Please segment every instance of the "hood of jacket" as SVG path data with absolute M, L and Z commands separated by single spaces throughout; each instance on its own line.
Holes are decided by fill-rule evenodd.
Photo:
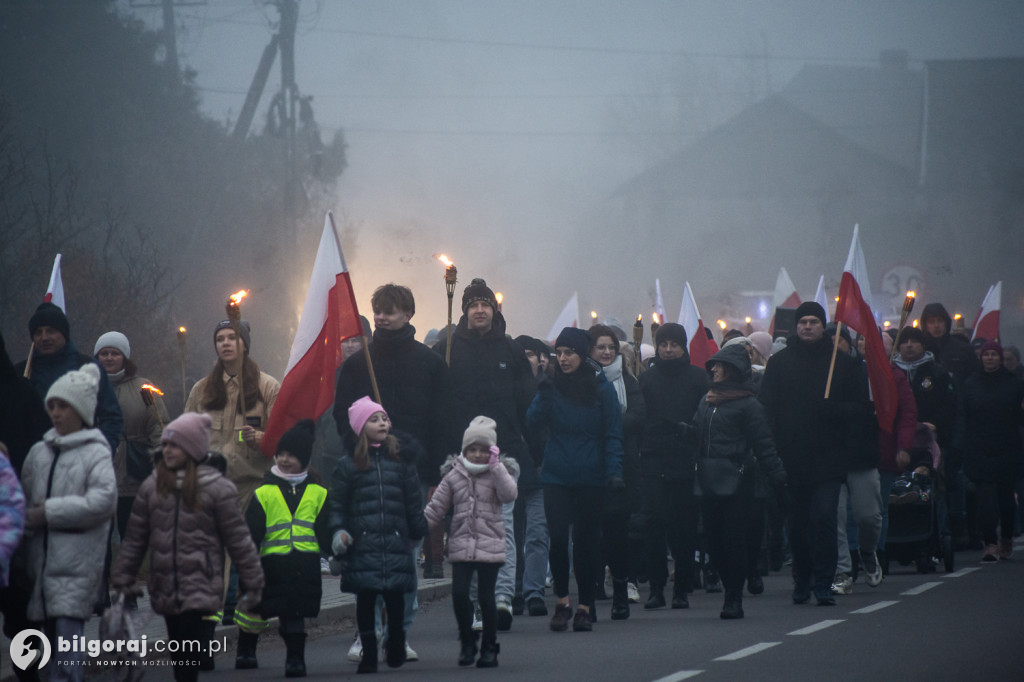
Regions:
M 721 349 L 706 362 L 705 366 L 709 371 L 714 363 L 720 363 L 729 365 L 735 368 L 739 373 L 740 379 L 740 383 L 746 384 L 752 380 L 752 368 L 748 352 L 743 344 L 736 344 L 731 346 L 727 346 Z
M 96 428 L 84 428 L 66 435 L 59 435 L 54 428 L 50 428 L 44 435 L 43 439 L 51 448 L 63 450 L 80 446 L 89 442 L 101 443 L 109 449 L 109 444 L 100 430 Z
M 946 331 L 945 335 L 949 335 L 952 328 L 952 319 L 945 307 L 940 303 L 930 303 L 925 305 L 921 313 L 920 318 L 922 326 L 928 318 L 935 317 L 939 317 L 945 321 L 946 325 Z

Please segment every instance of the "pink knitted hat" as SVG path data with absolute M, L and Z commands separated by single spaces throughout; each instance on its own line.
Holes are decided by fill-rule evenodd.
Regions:
M 208 451 L 211 428 L 211 419 L 209 415 L 204 413 L 185 413 L 172 421 L 164 428 L 161 439 L 162 444 L 171 442 L 181 448 L 193 458 L 197 463 L 203 461 Z
M 349 420 L 350 425 L 354 433 L 358 436 L 362 434 L 363 427 L 372 415 L 378 412 L 384 412 L 386 415 L 386 410 L 380 405 L 367 396 L 365 396 L 352 403 L 348 410 Z

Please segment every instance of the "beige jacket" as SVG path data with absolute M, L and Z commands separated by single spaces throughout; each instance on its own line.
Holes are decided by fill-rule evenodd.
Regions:
M 163 428 L 161 423 L 166 424 L 169 420 L 167 411 L 160 396 L 153 394 L 155 406 L 159 412 L 160 418 L 154 413 L 154 409 L 146 406 L 140 393 L 141 386 L 151 382 L 147 379 L 136 376 L 113 380 L 115 391 L 124 421 L 124 430 L 122 439 L 114 456 L 114 465 L 119 497 L 135 497 L 142 482 L 130 476 L 127 471 L 127 441 L 137 441 L 145 444 L 149 448 L 159 447 Z
M 259 401 L 243 416 L 238 410 L 238 379 L 225 373 L 221 376 L 227 387 L 227 405 L 221 410 L 207 412 L 212 420 L 210 450 L 221 453 L 228 462 L 227 477 L 238 489 L 240 506 L 244 513 L 254 492 L 263 482 L 264 474 L 272 467 L 273 459 L 265 456 L 257 447 L 267 426 L 267 422 L 280 388 L 279 382 L 268 374 L 260 372 Z M 185 412 L 204 412 L 201 404 L 204 387 L 207 380 L 205 376 L 195 384 L 190 393 L 185 408 Z M 240 439 L 241 430 L 246 424 L 246 417 L 257 431 L 256 447 L 251 447 Z

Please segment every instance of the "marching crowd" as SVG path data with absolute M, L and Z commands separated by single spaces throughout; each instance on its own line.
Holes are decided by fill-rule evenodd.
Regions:
M 165 618 L 169 640 L 210 639 L 218 621 L 240 627 L 235 668 L 256 668 L 258 639 L 274 617 L 286 646 L 285 676 L 306 675 L 304 620 L 320 611 L 323 563 L 341 577 L 341 590 L 355 594 L 358 634 L 348 654 L 365 674 L 418 658 L 411 646 L 420 562 L 424 578 L 443 578 L 449 562 L 460 666 L 497 667 L 499 636 L 518 616 L 548 617 L 551 631 L 591 632 L 602 600 L 610 598 L 610 619 L 628 620 L 632 602 L 646 609 L 687 609 L 693 591 L 723 592 L 722 619 L 744 618 L 743 592 L 761 594 L 764 575 L 791 562 L 794 604 L 834 605 L 860 574 L 870 587 L 884 580 L 888 508 L 908 504 L 933 505 L 937 537 L 950 536 L 958 548 L 978 547 L 983 561 L 1009 560 L 1019 519 L 1024 391 L 1019 352 L 992 340 L 973 344 L 951 332 L 951 319 L 941 304 L 926 305 L 918 326 L 881 334 L 890 348 L 899 409 L 892 430 L 879 428 L 859 340 L 830 324 L 818 303 L 801 303 L 789 338 L 733 331 L 703 368 L 690 364 L 686 328 L 670 322 L 657 329 L 652 357 L 639 357 L 619 327 L 564 328 L 553 344 L 509 333 L 492 289 L 478 278 L 464 290 L 459 323 L 428 346 L 415 340 L 413 292 L 401 285 L 385 284 L 372 294 L 373 332 L 342 343 L 334 407 L 317 422 L 303 419 L 283 434 L 270 458 L 260 448 L 280 385 L 252 359 L 252 331 L 247 322 L 220 321 L 212 330 L 216 362 L 188 395 L 184 414 L 171 421 L 160 398 L 145 390 L 126 335 L 112 330 L 96 340 L 92 356 L 78 352 L 62 309 L 44 302 L 29 319 L 32 355 L 16 366 L 0 340 L 0 602 L 7 636 L 32 626 L 68 640 L 115 598 L 134 603 L 142 570 L 152 608 Z M 214 664 L 209 654 L 174 653 L 174 679 L 192 679 Z M 50 679 L 82 679 L 81 653 L 56 651 Z M 38 669 L 15 670 L 21 680 L 39 679 Z

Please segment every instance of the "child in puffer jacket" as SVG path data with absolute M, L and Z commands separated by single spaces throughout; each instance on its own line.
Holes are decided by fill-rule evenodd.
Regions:
M 475 572 L 478 580 L 478 597 L 482 614 L 483 634 L 477 667 L 496 667 L 499 648 L 496 638 L 497 618 L 495 587 L 500 566 L 506 561 L 504 524 L 501 505 L 514 501 L 518 495 L 515 478 L 518 474 L 518 466 L 513 458 L 501 457 L 497 446 L 496 423 L 488 417 L 478 416 L 472 420 L 464 435 L 462 454 L 450 456 L 442 466 L 442 480 L 424 513 L 430 526 L 436 527 L 442 524 L 449 507 L 455 506 L 449 536 L 449 559 L 452 565 L 452 603 L 459 629 L 461 648 L 458 666 L 471 666 L 478 654 L 473 628 L 473 606 L 470 597 L 470 583 Z

